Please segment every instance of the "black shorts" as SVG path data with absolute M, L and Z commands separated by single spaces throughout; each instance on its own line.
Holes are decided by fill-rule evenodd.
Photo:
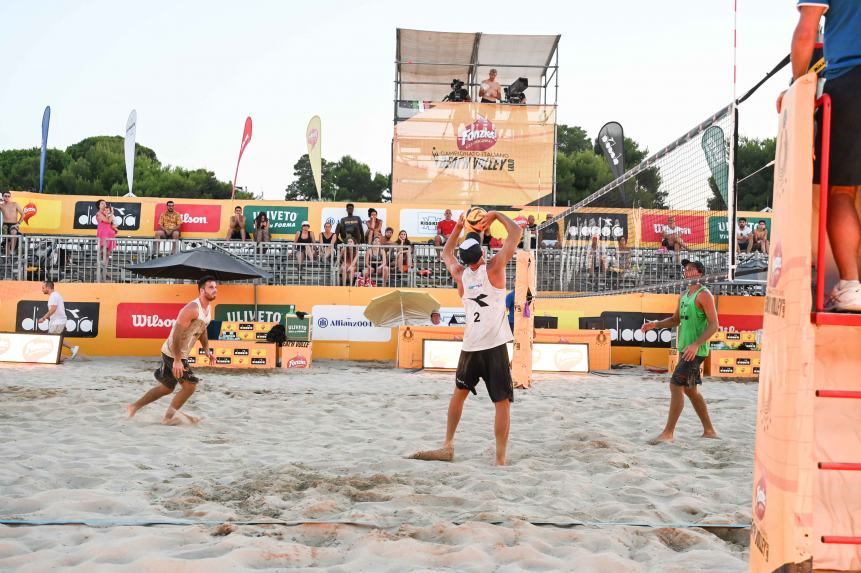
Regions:
M 830 95 L 832 103 L 829 173 L 829 185 L 846 186 L 861 186 L 861 97 L 861 66 L 857 66 L 835 79 L 825 81 L 823 92 Z M 819 183 L 821 150 L 821 128 L 820 113 L 817 112 L 814 172 L 814 183 Z
M 241 230 L 233 230 L 230 236 L 230 240 L 242 240 L 242 235 Z
M 506 345 L 504 344 L 493 348 L 476 351 L 461 351 L 456 374 L 456 384 L 457 388 L 470 390 L 473 394 L 477 394 L 475 388 L 480 378 L 484 380 L 490 397 L 493 402 L 499 402 L 507 399 L 509 402 L 513 402 L 513 384 Z
M 181 379 L 177 380 L 174 376 L 172 371 L 174 362 L 173 358 L 162 353 L 163 364 L 155 370 L 154 376 L 157 381 L 172 390 L 174 389 L 179 381 L 187 382 L 195 384 L 200 381 L 192 372 L 186 359 L 182 359 L 182 363 L 184 367 L 184 373 Z
M 739 250 L 740 249 L 746 250 L 748 248 L 749 242 L 750 241 L 738 241 Z
M 3 223 L 2 228 L 3 226 L 3 235 L 15 235 L 20 234 L 19 224 L 15 223 Z
M 678 386 L 689 387 L 694 387 L 698 384 L 702 384 L 702 380 L 700 371 L 700 367 L 706 357 L 697 355 L 693 361 L 685 361 L 680 357 L 679 361 L 671 377 L 671 383 Z

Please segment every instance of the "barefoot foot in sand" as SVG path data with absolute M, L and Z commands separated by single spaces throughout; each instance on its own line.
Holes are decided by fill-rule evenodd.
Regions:
M 702 434 L 701 438 L 719 439 L 719 437 L 716 432 L 717 431 L 711 430 L 707 430 Z
M 428 461 L 453 461 L 454 451 L 453 446 L 445 446 L 437 450 L 419 451 L 409 456 L 409 459 L 414 459 Z
M 673 434 L 661 433 L 661 434 L 647 442 L 650 445 L 656 445 L 660 443 L 670 443 L 674 442 L 674 438 Z
M 128 418 L 132 418 L 136 413 L 138 408 L 133 404 L 128 404 L 127 407 L 127 414 Z
M 198 417 L 180 412 L 174 412 L 170 417 L 166 416 L 162 421 L 162 424 L 171 426 L 188 425 L 195 425 L 200 422 L 200 418 Z

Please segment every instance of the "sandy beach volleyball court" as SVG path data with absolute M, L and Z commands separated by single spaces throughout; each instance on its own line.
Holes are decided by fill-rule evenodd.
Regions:
M 667 572 L 746 571 L 747 531 L 718 536 L 701 529 L 647 528 L 617 525 L 563 528 L 531 525 L 535 522 L 749 523 L 757 385 L 707 380 L 703 390 L 721 440 L 700 440 L 701 426 L 689 404 L 681 416 L 675 444 L 645 445 L 663 427 L 668 399 L 667 377 L 633 369 L 603 376 L 538 375 L 534 389 L 515 393 L 507 468 L 494 467 L 493 409 L 483 386 L 467 402 L 457 438 L 454 463 L 424 462 L 403 458 L 418 448 L 438 447 L 444 434 L 445 414 L 453 383 L 452 374 L 402 371 L 383 365 L 320 361 L 310 370 L 273 373 L 202 372 L 203 383 L 185 408 L 204 419 L 195 427 L 166 427 L 159 424 L 167 403 L 151 404 L 129 421 L 124 406 L 152 385 L 156 360 L 98 358 L 55 367 L 17 365 L 0 367 L 0 511 L 3 519 L 40 520 L 84 519 L 128 523 L 155 518 L 206 520 L 201 525 L 0 527 L 0 571 L 154 571 L 211 572 L 248 570 L 405 571 L 526 571 Z M 293 521 L 352 521 L 368 525 L 247 525 L 227 528 L 209 522 L 275 519 Z

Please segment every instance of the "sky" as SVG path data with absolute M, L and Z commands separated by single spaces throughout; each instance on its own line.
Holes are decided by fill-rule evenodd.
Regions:
M 232 181 L 246 115 L 254 119 L 253 137 L 243 156 L 237 183 L 268 199 L 280 199 L 293 177 L 293 165 L 305 151 L 305 128 L 312 115 L 321 115 L 323 157 L 333 161 L 348 154 L 386 175 L 390 172 L 396 37 L 396 28 L 506 34 L 560 34 L 558 123 L 582 126 L 593 139 L 605 121 L 620 121 L 628 135 L 655 152 L 733 100 L 733 0 L 639 0 L 543 2 L 507 1 L 459 3 L 352 2 L 214 1 L 41 1 L 4 0 L 0 5 L 0 150 L 39 147 L 43 107 L 52 106 L 49 147 L 63 148 L 94 135 L 123 135 L 130 109 L 137 109 L 137 142 L 153 149 L 163 164 L 212 170 L 220 180 Z M 788 53 L 797 14 L 794 0 L 737 0 L 737 83 L 740 96 Z M 776 132 L 775 98 L 789 82 L 788 67 L 740 108 L 740 135 L 771 138 Z

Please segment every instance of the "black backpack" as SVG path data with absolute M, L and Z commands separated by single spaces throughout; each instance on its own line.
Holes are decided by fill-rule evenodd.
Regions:
M 283 345 L 287 340 L 287 336 L 285 327 L 281 324 L 277 324 L 271 328 L 266 337 L 267 342 L 274 342 L 279 345 Z

